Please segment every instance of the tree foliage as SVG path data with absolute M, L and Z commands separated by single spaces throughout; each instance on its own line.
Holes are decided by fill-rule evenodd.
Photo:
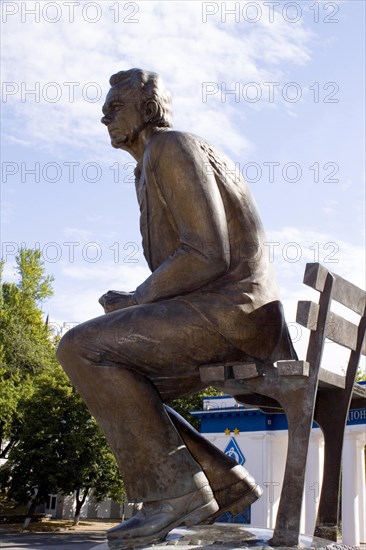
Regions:
M 30 513 L 37 504 L 45 502 L 49 493 L 61 492 L 68 494 L 76 492 L 77 498 L 76 509 L 77 515 L 91 487 L 98 501 L 110 495 L 116 500 L 120 499 L 125 491 L 114 459 L 101 432 L 56 360 L 55 353 L 55 340 L 50 332 L 41 308 L 43 302 L 52 295 L 53 276 L 46 275 L 40 252 L 36 250 L 22 249 L 16 258 L 17 282 L 0 282 L 0 442 L 1 458 L 8 458 L 1 470 L 1 482 L 8 495 L 19 503 L 32 502 Z M 4 265 L 0 262 L 0 275 Z
M 4 458 L 11 447 L 15 443 L 17 431 L 21 420 L 18 404 L 26 395 L 31 393 L 33 384 L 32 380 L 35 374 L 52 368 L 56 363 L 54 348 L 48 326 L 44 320 L 40 305 L 46 298 L 52 295 L 52 277 L 46 275 L 40 252 L 36 250 L 21 249 L 16 259 L 16 268 L 18 279 L 16 283 L 4 282 L 0 279 L 0 453 L 0 457 Z M 0 266 L 2 274 L 4 262 Z
M 18 444 L 11 449 L 7 463 L 2 474 L 2 483 L 7 486 L 9 497 L 20 503 L 26 504 L 31 501 L 33 510 L 36 505 L 45 502 L 49 493 L 59 493 L 70 494 L 76 492 L 77 498 L 75 516 L 79 517 L 80 509 L 91 489 L 94 489 L 94 495 L 98 501 L 110 496 L 117 500 L 121 500 L 124 493 L 124 488 L 115 461 L 99 428 L 60 367 L 56 367 L 54 371 L 41 374 L 36 378 L 32 395 L 25 398 L 20 404 L 23 415 L 22 425 L 18 433 Z
M 50 366 L 50 362 L 54 362 L 54 352 L 47 323 L 44 320 L 40 305 L 45 299 L 53 294 L 52 285 L 53 277 L 45 275 L 44 265 L 38 250 L 21 249 L 16 259 L 16 270 L 18 274 L 18 283 L 1 282 L 0 315 L 1 322 L 0 335 L 0 354 L 1 366 L 12 374 L 17 373 L 21 378 L 25 378 L 29 374 L 34 374 Z
M 23 248 L 20 251 L 16 259 L 17 267 L 16 267 L 19 277 L 18 287 L 21 293 L 24 302 L 29 301 L 32 305 L 35 303 L 39 305 L 47 298 L 53 295 L 52 284 L 54 277 L 50 275 L 45 275 L 44 263 L 41 259 L 41 254 L 39 250 L 34 250 Z
M 362 381 L 366 381 L 366 369 L 359 368 L 358 373 L 357 371 L 356 381 L 358 382 Z

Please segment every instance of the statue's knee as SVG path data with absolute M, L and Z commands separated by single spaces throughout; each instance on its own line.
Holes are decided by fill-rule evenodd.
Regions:
M 78 360 L 80 360 L 98 364 L 102 362 L 104 357 L 103 346 L 103 341 L 101 337 L 101 331 L 94 321 L 88 321 L 72 328 L 61 338 L 56 353 L 57 358 L 63 367 L 73 364 Z
M 76 345 L 77 339 L 75 333 L 75 328 L 72 328 L 62 337 L 60 341 L 57 349 L 56 354 L 58 360 L 62 365 L 66 363 L 73 356 L 77 353 L 77 343 Z

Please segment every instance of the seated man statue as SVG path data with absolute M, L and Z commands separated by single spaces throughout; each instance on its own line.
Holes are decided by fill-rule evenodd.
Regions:
M 144 254 L 152 274 L 133 292 L 108 291 L 99 300 L 106 314 L 77 326 L 65 334 L 59 345 L 58 359 L 103 431 L 118 463 L 130 501 L 142 503 L 137 515 L 108 532 L 109 545 L 119 549 L 162 540 L 175 526 L 210 522 L 227 510 L 240 511 L 255 501 L 262 491 L 247 471 L 206 440 L 178 415 L 163 404 L 168 400 L 192 394 L 204 389 L 198 372 L 201 365 L 229 361 L 257 360 L 267 362 L 294 358 L 294 352 L 289 336 L 271 264 L 264 248 L 265 237 L 255 203 L 246 184 L 230 162 L 207 142 L 194 135 L 172 130 L 170 97 L 157 73 L 133 69 L 112 75 L 101 122 L 106 125 L 114 148 L 128 151 L 136 161 L 136 190 L 141 213 L 140 222 Z

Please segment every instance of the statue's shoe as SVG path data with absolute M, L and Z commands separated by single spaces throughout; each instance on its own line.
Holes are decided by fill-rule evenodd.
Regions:
M 178 498 L 149 502 L 145 502 L 137 514 L 125 522 L 109 530 L 107 534 L 109 548 L 122 549 L 130 547 L 141 546 L 163 540 L 168 533 L 174 528 L 184 523 L 186 525 L 194 525 L 202 522 L 213 515 L 219 508 L 209 485 L 206 485 L 201 488 L 193 492 Z
M 258 485 L 253 477 L 243 466 L 238 465 L 230 470 L 230 475 L 227 475 L 231 482 L 226 486 L 220 489 L 214 491 L 214 496 L 219 506 L 219 510 L 204 522 L 206 523 L 212 523 L 226 512 L 231 512 L 232 515 L 236 515 L 240 513 L 257 500 L 263 493 L 263 489 Z M 232 482 L 236 477 L 237 481 L 233 483 Z

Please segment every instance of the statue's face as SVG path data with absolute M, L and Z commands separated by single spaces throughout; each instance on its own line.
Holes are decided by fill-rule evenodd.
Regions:
M 100 121 L 107 126 L 111 139 L 111 143 L 114 148 L 126 149 L 136 138 L 143 122 L 143 117 L 140 108 L 138 98 L 134 97 L 133 92 L 129 86 L 123 83 L 113 86 L 110 90 L 107 95 L 105 103 L 102 109 L 104 115 Z

